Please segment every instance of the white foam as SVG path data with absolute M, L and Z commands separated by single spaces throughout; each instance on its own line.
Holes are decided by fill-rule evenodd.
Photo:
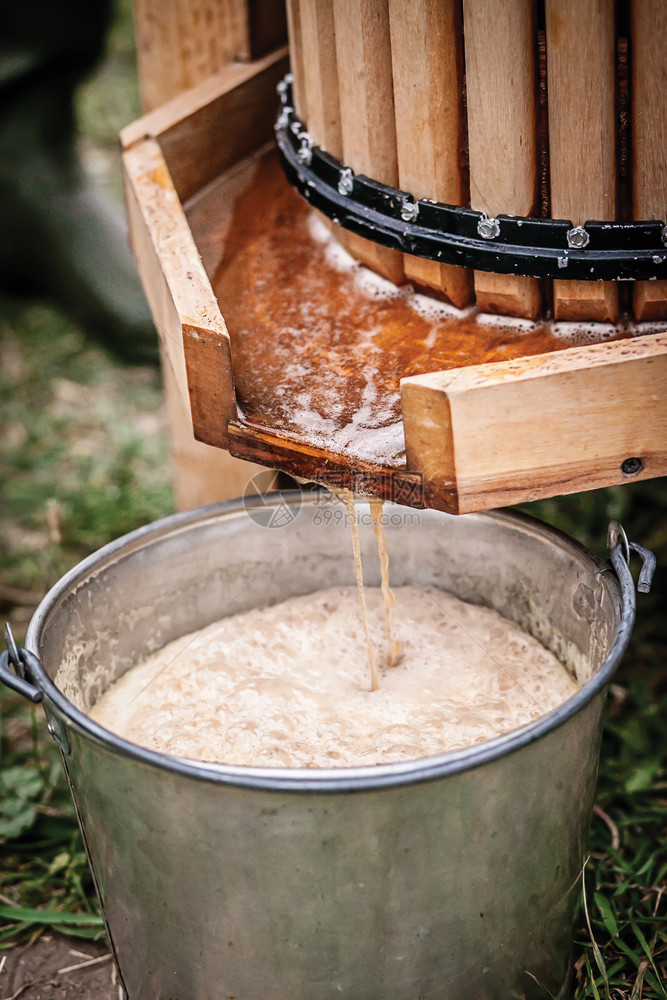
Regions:
M 580 346 L 599 342 L 610 339 L 619 333 L 619 327 L 611 324 L 597 322 L 563 321 L 552 322 L 550 329 L 554 336 L 574 346 Z
M 391 281 L 360 264 L 354 274 L 354 284 L 357 289 L 370 298 L 378 300 L 387 300 L 397 298 L 402 296 L 406 293 Z
M 332 268 L 338 272 L 343 273 L 355 271 L 360 265 L 332 236 L 329 241 L 325 246 L 325 258 L 327 262 Z
M 667 332 L 667 323 L 658 321 L 645 321 L 636 323 L 631 326 L 631 331 L 633 336 L 640 336 Z
M 327 227 L 321 219 L 316 213 L 310 213 L 307 222 L 309 231 L 312 238 L 319 244 L 325 244 L 331 239 L 331 235 Z
M 370 692 L 364 635 L 355 586 L 332 588 L 226 618 L 193 635 L 174 641 L 112 685 L 91 714 L 99 723 L 138 744 L 177 756 L 248 766 L 349 766 L 409 760 L 474 744 L 527 724 L 573 695 L 578 687 L 555 657 L 530 636 L 492 610 L 471 605 L 433 588 L 397 587 L 393 635 L 403 646 L 403 658 L 397 667 L 388 667 L 382 595 L 378 587 L 366 589 L 372 644 L 383 652 L 379 691 Z
M 406 298 L 407 304 L 423 318 L 434 323 L 443 319 L 462 319 L 474 313 L 474 307 L 460 309 L 451 304 L 423 294 L 412 291 Z
M 511 329 L 515 332 L 532 332 L 544 325 L 522 317 L 517 317 L 485 312 L 478 312 L 476 318 L 477 322 L 481 325 L 499 327 Z

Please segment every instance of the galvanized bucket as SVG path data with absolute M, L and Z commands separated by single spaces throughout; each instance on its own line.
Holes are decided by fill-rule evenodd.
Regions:
M 570 941 L 595 785 L 605 689 L 631 634 L 635 603 L 626 541 L 613 536 L 610 568 L 566 536 L 522 516 L 501 512 L 460 517 L 387 505 L 385 515 L 393 583 L 435 586 L 501 611 L 537 637 L 574 672 L 590 678 L 569 702 L 528 726 L 466 750 L 400 764 L 320 771 L 219 766 L 160 755 L 127 743 L 90 721 L 85 712 L 111 681 L 161 645 L 224 615 L 354 579 L 349 534 L 340 505 L 296 494 L 248 506 L 236 501 L 173 516 L 122 538 L 76 566 L 44 599 L 31 623 L 25 650 L 2 654 L 1 679 L 42 701 L 71 786 L 125 997 L 136 1000 L 320 1000 L 343 996 L 355 1000 L 503 1000 L 567 993 Z M 371 528 L 361 528 L 367 581 L 379 583 Z M 18 678 L 7 667 L 17 662 Z

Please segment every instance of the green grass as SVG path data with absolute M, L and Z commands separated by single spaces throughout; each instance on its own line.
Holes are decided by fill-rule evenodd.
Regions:
M 167 436 L 161 415 L 162 393 L 158 374 L 152 369 L 121 366 L 46 303 L 18 302 L 0 298 L 0 523 L 0 614 L 10 619 L 20 642 L 37 600 L 71 566 L 109 540 L 172 511 Z M 49 738 L 41 709 L 33 709 L 3 688 L 0 692 L 0 949 L 14 946 L 50 926 L 72 936 L 96 939 L 105 936 L 74 811 L 55 745 Z
M 149 368 L 126 368 L 114 362 L 106 352 L 92 344 L 53 308 L 41 303 L 19 303 L 0 298 L 0 415 L 4 432 L 0 441 L 0 467 L 4 472 L 0 481 L 0 570 L 18 589 L 39 590 L 53 583 L 70 566 L 103 542 L 168 512 L 172 506 L 168 475 L 168 440 L 159 415 L 162 401 L 158 374 Z
M 18 698 L 5 694 L 0 703 L 2 711 L 2 760 L 0 775 L 0 950 L 30 939 L 48 926 L 73 936 L 96 940 L 104 937 L 104 931 L 73 806 L 55 747 L 47 745 L 48 736 L 40 710 L 27 708 Z
M 575 937 L 577 980 L 574 1000 L 654 1000 L 667 997 L 667 898 L 667 802 L 667 674 L 664 669 L 667 658 L 667 532 L 667 482 L 656 480 L 529 504 L 521 508 L 579 539 L 600 555 L 605 555 L 607 522 L 620 519 L 631 539 L 652 548 L 659 560 L 651 595 L 637 595 L 637 621 L 631 644 L 612 684 L 603 735 L 595 811 L 590 834 L 585 879 L 588 920 L 581 904 Z

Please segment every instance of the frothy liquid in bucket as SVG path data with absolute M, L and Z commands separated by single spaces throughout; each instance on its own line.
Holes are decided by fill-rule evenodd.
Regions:
M 487 740 L 533 721 L 575 694 L 578 685 L 557 659 L 531 636 L 493 610 L 467 603 L 436 588 L 398 587 L 393 595 L 388 585 L 388 567 L 379 504 L 373 512 L 383 584 L 382 588 L 341 586 L 291 598 L 273 606 L 253 609 L 221 620 L 199 632 L 174 641 L 120 678 L 98 702 L 91 714 L 96 721 L 138 745 L 188 758 L 247 766 L 339 767 L 391 763 L 447 752 Z M 358 581 L 361 571 L 358 538 L 354 546 Z M 370 685 L 366 649 L 373 671 Z M 360 616 L 358 598 L 364 597 Z

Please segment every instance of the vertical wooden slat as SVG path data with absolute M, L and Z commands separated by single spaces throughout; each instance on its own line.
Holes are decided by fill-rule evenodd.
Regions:
M 334 0 L 336 46 L 342 131 L 343 159 L 354 171 L 395 187 L 398 180 L 389 19 L 387 0 Z M 349 249 L 352 254 L 373 269 L 396 283 L 403 281 L 403 263 L 401 254 L 349 233 Z
M 461 205 L 468 202 L 467 184 L 461 169 L 462 97 L 461 25 L 458 0 L 389 0 L 399 186 L 413 194 L 415 199 L 427 197 L 450 204 Z M 418 283 L 441 291 L 459 308 L 470 303 L 472 290 L 471 274 L 468 270 L 404 255 L 405 277 Z
M 235 58 L 248 58 L 250 53 L 249 20 L 246 0 L 167 0 L 134 0 L 134 12 L 138 70 L 142 107 L 144 112 L 150 111 L 183 91 L 197 84 L 208 75 L 218 71 Z
M 292 89 L 295 109 L 302 121 L 307 122 L 309 115 L 304 89 L 305 65 L 302 31 L 301 8 L 301 0 L 286 0 L 287 19 L 290 55 L 290 63 L 293 80 Z
M 615 157 L 614 0 L 546 0 L 546 14 L 551 210 L 553 218 L 570 219 L 575 227 L 589 220 L 615 219 L 616 164 Z M 618 314 L 618 290 L 614 282 L 557 281 L 553 282 L 554 298 L 554 314 L 557 319 L 615 321 Z
M 537 190 L 535 104 L 535 44 L 533 0 L 463 0 L 463 17 L 465 49 L 471 207 L 494 217 L 499 214 L 531 215 L 535 207 Z M 475 271 L 475 293 L 480 310 L 534 318 L 541 312 L 540 283 L 534 278 Z
M 342 159 L 343 154 L 342 137 L 333 0 L 299 0 L 301 41 L 304 54 L 302 88 L 308 111 L 307 129 L 316 144 L 338 159 Z M 350 233 L 325 216 L 321 216 L 321 220 L 343 247 L 349 249 Z
M 304 73 L 303 82 L 308 110 L 307 128 L 315 143 L 340 160 L 343 154 L 339 92 L 335 39 L 334 10 L 333 0 L 300 0 L 301 34 L 304 55 Z
M 633 217 L 638 220 L 657 218 L 667 223 L 667 64 L 664 57 L 667 47 L 667 4 L 662 0 L 633 0 L 631 10 L 633 168 Z M 633 289 L 633 306 L 637 320 L 667 319 L 667 281 L 645 281 L 636 283 Z

